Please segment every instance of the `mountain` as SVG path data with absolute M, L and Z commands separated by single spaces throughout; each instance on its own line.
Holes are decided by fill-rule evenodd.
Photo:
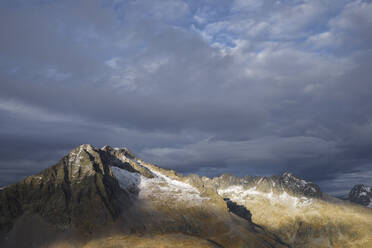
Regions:
M 369 208 L 372 208 L 372 187 L 366 186 L 362 184 L 357 184 L 359 185 L 355 185 L 351 190 L 348 196 L 348 200 L 349 200 L 352 202 L 365 206 Z
M 74 149 L 56 164 L 36 175 L 30 176 L 19 183 L 7 186 L 0 191 L 0 247 L 114 247 L 175 247 L 290 247 L 264 228 L 253 223 L 250 219 L 242 218 L 230 211 L 227 204 L 212 186 L 203 183 L 202 179 L 195 175 L 185 177 L 171 170 L 166 170 L 138 159 L 127 149 L 119 149 L 106 146 L 101 149 L 95 148 L 90 145 L 83 145 Z
M 290 173 L 269 177 L 238 177 L 226 174 L 214 178 L 200 177 L 196 175 L 184 176 L 172 170 L 163 169 L 138 158 L 126 148 L 114 148 L 107 146 L 100 149 L 86 144 L 74 149 L 56 164 L 36 175 L 28 177 L 19 183 L 5 187 L 0 192 L 0 247 L 224 247 L 228 248 L 243 247 L 372 247 L 372 210 L 322 193 L 319 187 Z
M 321 192 L 318 186 L 310 182 L 305 181 L 290 173 L 285 173 L 281 176 L 263 177 L 252 177 L 246 176 L 241 178 L 230 175 L 224 175 L 210 180 L 215 186 L 219 195 L 229 199 L 237 204 L 243 206 L 251 212 L 253 222 L 264 227 L 271 232 L 275 234 L 283 241 L 289 244 L 293 247 L 307 247 L 311 248 L 330 247 L 372 247 L 372 222 L 372 212 L 370 209 L 353 204 L 333 197 Z

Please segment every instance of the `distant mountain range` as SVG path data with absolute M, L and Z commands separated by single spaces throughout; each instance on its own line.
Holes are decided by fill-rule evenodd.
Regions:
M 372 247 L 372 210 L 352 202 L 371 207 L 371 188 L 361 185 L 355 186 L 349 195 L 349 200 L 342 200 L 322 193 L 318 185 L 304 180 L 290 173 L 269 177 L 238 177 L 226 174 L 216 178 L 201 177 L 194 175 L 184 176 L 172 170 L 163 169 L 138 158 L 126 148 L 115 148 L 108 146 L 97 148 L 90 145 L 83 145 L 74 149 L 53 166 L 16 184 L 7 186 L 0 190 L 0 247 L 233 247 Z

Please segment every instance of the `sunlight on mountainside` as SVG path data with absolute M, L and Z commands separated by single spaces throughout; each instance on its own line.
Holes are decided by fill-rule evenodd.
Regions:
M 253 222 L 258 224 L 264 226 L 281 237 L 283 241 L 287 242 L 295 247 L 323 248 L 330 247 L 372 247 L 372 209 L 369 209 L 345 202 L 333 203 L 318 199 L 311 199 L 286 196 L 269 194 L 250 190 L 243 190 L 236 186 L 234 190 L 219 190 L 222 196 L 231 198 L 251 211 Z M 299 202 L 303 199 L 307 204 Z

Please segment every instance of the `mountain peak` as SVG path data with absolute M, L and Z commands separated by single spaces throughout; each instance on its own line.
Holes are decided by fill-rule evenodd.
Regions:
M 282 176 L 285 177 L 290 177 L 294 176 L 293 173 L 287 171 L 283 173 Z
M 367 186 L 363 184 L 356 184 L 351 190 L 349 194 L 349 200 L 352 202 L 366 206 L 370 208 L 372 208 L 372 187 Z
M 295 195 L 301 194 L 312 197 L 320 197 L 322 194 L 319 186 L 309 181 L 304 180 L 290 172 L 285 172 L 281 177 L 281 179 L 288 189 L 289 188 Z
M 77 150 L 83 150 L 81 149 L 89 150 L 93 150 L 96 148 L 94 147 L 90 144 L 83 144 L 81 145 L 80 145 L 76 147 L 73 149 L 72 150 L 72 151 Z
M 112 147 L 108 145 L 106 145 L 99 150 L 101 150 L 106 152 L 110 152 L 112 153 L 114 152 L 121 153 L 125 156 L 130 158 L 133 159 L 135 158 L 135 156 L 128 148 L 124 147 Z
M 293 180 L 300 181 L 305 184 L 308 183 L 312 183 L 310 182 L 305 180 L 291 172 L 287 172 L 289 171 L 285 172 L 284 172 L 281 177 L 286 180 Z

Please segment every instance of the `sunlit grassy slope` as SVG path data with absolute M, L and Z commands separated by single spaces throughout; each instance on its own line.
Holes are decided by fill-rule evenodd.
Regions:
M 224 195 L 234 199 L 251 211 L 253 222 L 263 226 L 272 232 L 278 235 L 281 239 L 294 247 L 305 248 L 315 248 L 338 247 L 352 248 L 353 247 L 367 248 L 372 247 L 372 210 L 364 207 L 340 201 L 336 202 L 327 201 L 319 199 L 311 199 L 302 203 L 294 201 L 291 197 L 272 196 L 270 197 L 266 194 L 252 194 L 241 197 L 230 192 Z

